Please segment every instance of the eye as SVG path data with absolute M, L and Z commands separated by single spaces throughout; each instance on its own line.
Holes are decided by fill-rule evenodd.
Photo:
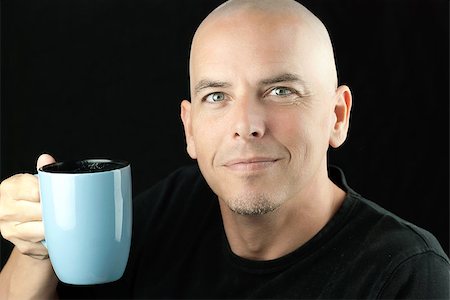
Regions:
M 215 93 L 208 94 L 204 99 L 204 101 L 211 103 L 221 102 L 221 101 L 225 100 L 225 94 L 221 92 L 213 92 Z
M 280 104 L 292 104 L 297 103 L 303 98 L 300 92 L 297 90 L 291 87 L 275 86 L 277 87 L 270 88 L 264 95 L 264 97 L 265 101 Z
M 275 87 L 270 91 L 269 95 L 280 96 L 288 96 L 294 93 L 290 88 L 282 87 Z

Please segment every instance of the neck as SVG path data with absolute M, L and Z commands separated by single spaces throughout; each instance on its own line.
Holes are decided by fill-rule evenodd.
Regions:
M 255 260 L 272 260 L 283 256 L 295 250 L 304 244 L 320 231 L 328 222 L 340 207 L 345 197 L 345 192 L 339 188 L 329 179 L 325 171 L 325 178 L 316 178 L 312 187 L 295 198 L 287 200 L 284 204 L 274 211 L 263 215 L 249 216 L 240 215 L 230 210 L 224 201 L 219 200 L 225 231 L 230 247 L 235 254 L 244 258 Z

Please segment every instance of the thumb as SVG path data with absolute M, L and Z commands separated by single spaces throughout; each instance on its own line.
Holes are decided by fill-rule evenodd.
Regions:
M 37 166 L 37 170 L 38 169 L 46 165 L 56 162 L 56 161 L 51 155 L 47 154 L 43 154 L 41 155 L 40 155 L 37 161 L 36 168 Z

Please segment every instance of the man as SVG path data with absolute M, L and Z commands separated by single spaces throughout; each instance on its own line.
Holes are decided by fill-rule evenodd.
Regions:
M 59 286 L 59 296 L 148 298 L 449 298 L 449 261 L 436 240 L 431 234 L 395 216 L 362 197 L 348 187 L 339 169 L 326 167 L 328 146 L 339 147 L 346 139 L 352 100 L 349 88 L 338 84 L 331 42 L 323 24 L 304 7 L 291 0 L 236 0 L 225 3 L 210 14 L 199 27 L 193 39 L 190 59 L 191 101 L 182 101 L 181 112 L 189 155 L 198 161 L 199 168 L 181 168 L 135 200 L 133 243 L 129 263 L 123 279 L 108 285 L 89 287 Z M 45 249 L 39 242 L 43 237 L 37 180 L 31 175 L 16 175 L 2 182 L 0 193 L 0 229 L 4 237 L 12 241 L 16 246 L 0 277 L 0 296 L 49 298 L 57 296 L 57 282 Z M 38 159 L 38 167 L 54 161 L 45 154 Z

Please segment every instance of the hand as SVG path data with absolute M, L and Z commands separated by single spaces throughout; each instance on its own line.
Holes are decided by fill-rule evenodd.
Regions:
M 39 187 L 38 178 L 31 174 L 17 174 L 3 181 L 0 185 L 0 231 L 3 237 L 13 243 L 21 253 L 37 259 L 48 259 L 48 252 L 41 242 L 44 238 L 44 230 L 39 192 Z M 54 158 L 46 154 L 42 154 L 37 161 L 37 168 L 55 162 Z

